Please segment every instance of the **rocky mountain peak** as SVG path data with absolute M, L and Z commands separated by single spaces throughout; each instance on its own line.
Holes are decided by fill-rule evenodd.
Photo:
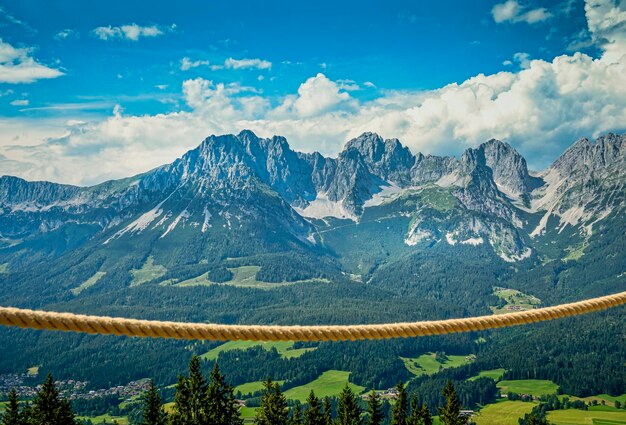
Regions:
M 609 133 L 605 135 L 598 137 L 595 143 L 586 138 L 582 138 L 575 143 L 568 149 L 554 162 L 550 168 L 558 171 L 561 175 L 565 175 L 578 172 L 587 173 L 601 170 L 607 167 L 623 165 L 626 163 L 626 135 L 618 135 L 613 133 Z
M 499 189 L 508 195 L 515 197 L 526 194 L 538 186 L 540 183 L 529 175 L 526 161 L 510 144 L 494 139 L 492 139 L 479 146 L 478 150 L 481 151 L 485 159 L 485 165 L 492 169 L 493 178 Z

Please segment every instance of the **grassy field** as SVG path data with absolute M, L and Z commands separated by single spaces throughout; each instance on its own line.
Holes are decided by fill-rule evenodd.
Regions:
M 296 358 L 308 351 L 314 350 L 316 348 L 309 348 L 293 349 L 294 342 L 288 341 L 265 342 L 245 341 L 229 341 L 201 355 L 200 357 L 206 360 L 216 360 L 220 352 L 235 350 L 245 350 L 255 346 L 260 346 L 269 351 L 274 347 L 283 358 Z
M 472 381 L 482 377 L 485 377 L 490 378 L 497 382 L 501 379 L 503 375 L 506 371 L 506 369 L 501 368 L 499 369 L 488 370 L 482 371 L 477 375 L 468 379 L 468 381 Z
M 91 420 L 94 425 L 105 423 L 108 424 L 113 424 L 113 421 L 120 425 L 128 425 L 129 423 L 128 417 L 124 416 L 112 416 L 105 414 L 106 415 L 95 416 L 97 417 L 78 416 L 77 419 L 83 420 L 87 420 L 87 419 Z
M 304 402 L 312 389 L 315 392 L 316 396 L 322 398 L 328 396 L 338 396 L 348 382 L 349 372 L 333 370 L 330 370 L 325 372 L 315 380 L 307 384 L 289 389 L 285 393 L 286 399 L 298 400 Z M 354 384 L 349 383 L 350 388 L 357 394 L 359 394 L 365 390 L 365 388 Z
M 461 355 L 448 355 L 448 360 L 442 363 L 438 362 L 435 358 L 435 353 L 429 353 L 420 356 L 417 358 L 401 358 L 409 372 L 417 376 L 424 375 L 431 375 L 437 372 L 442 368 L 444 369 L 449 368 L 459 367 L 469 363 L 472 361 L 472 357 Z
M 92 276 L 80 285 L 78 287 L 71 289 L 72 294 L 76 296 L 80 294 L 82 291 L 96 284 L 106 273 L 107 272 L 103 272 L 99 271 Z
M 238 392 L 245 396 L 245 395 L 254 393 L 263 389 L 263 381 L 256 381 L 242 384 L 234 388 L 235 395 Z M 282 385 L 285 381 L 274 381 Z
M 254 419 L 257 408 L 244 406 L 240 409 L 241 415 L 241 416 L 246 424 L 253 423 L 253 419 Z
M 573 247 L 571 247 L 567 250 L 569 251 L 568 255 L 563 258 L 564 261 L 578 261 L 584 255 L 584 251 L 587 247 L 587 241 Z
M 526 394 L 534 396 L 538 396 L 551 394 L 555 394 L 558 388 L 558 385 L 548 380 L 512 380 L 508 381 L 501 381 L 496 384 L 503 394 L 510 392 L 518 394 Z
M 593 410 L 586 411 L 582 410 L 574 409 L 561 410 L 549 412 L 547 417 L 550 423 L 556 425 L 626 425 L 626 411 L 610 408 L 612 411 L 601 410 L 603 411 Z
M 523 417 L 525 413 L 529 413 L 535 405 L 535 403 L 518 401 L 500 401 L 494 404 L 490 404 L 483 407 L 480 411 L 474 418 L 477 425 L 518 425 L 518 418 Z
M 30 376 L 37 376 L 39 372 L 40 366 L 36 365 L 38 366 L 33 366 L 27 369 L 27 374 Z
M 273 283 L 258 281 L 255 276 L 260 269 L 260 266 L 243 266 L 234 268 L 227 269 L 233 273 L 233 278 L 228 282 L 218 283 L 208 280 L 208 272 L 196 277 L 185 280 L 177 283 L 170 280 L 162 282 L 161 285 L 167 285 L 174 284 L 179 287 L 201 286 L 218 285 L 226 285 L 244 288 L 267 289 L 273 289 L 284 286 L 293 285 L 299 283 L 328 283 L 329 281 L 325 279 L 312 279 L 284 282 Z
M 620 403 L 625 404 L 626 402 L 626 393 L 619 396 L 613 396 L 606 394 L 601 394 L 593 396 L 586 397 L 582 397 L 584 398 L 568 395 L 563 395 L 558 398 L 562 399 L 568 397 L 572 401 L 576 400 L 580 400 L 584 401 L 589 404 L 595 400 L 600 404 L 604 401 L 606 405 L 610 407 L 614 407 L 615 401 L 620 401 Z
M 432 208 L 441 211 L 446 212 L 456 207 L 458 200 L 451 194 L 449 189 L 443 188 L 433 185 L 429 185 L 420 192 L 420 197 L 422 201 Z
M 525 294 L 519 291 L 512 289 L 497 287 L 494 290 L 493 294 L 506 302 L 505 306 L 501 308 L 492 307 L 492 311 L 496 314 L 509 312 L 519 310 L 526 310 L 534 308 L 541 304 L 541 300 L 531 295 Z
M 139 269 L 134 269 L 130 271 L 134 279 L 131 282 L 131 287 L 141 285 L 141 284 L 158 278 L 162 276 L 167 272 L 167 268 L 161 265 L 154 264 L 154 258 L 151 256 L 149 256 L 144 265 Z

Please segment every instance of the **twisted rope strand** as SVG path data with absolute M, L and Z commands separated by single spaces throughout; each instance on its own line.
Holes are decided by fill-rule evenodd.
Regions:
M 321 326 L 285 326 L 233 325 L 155 321 L 53 312 L 5 307 L 0 307 L 0 325 L 43 330 L 53 330 L 108 335 L 199 340 L 301 341 L 334 341 L 403 338 L 483 330 L 514 326 L 595 312 L 626 304 L 626 291 L 620 293 L 571 303 L 505 314 L 444 320 L 402 323 L 361 325 Z

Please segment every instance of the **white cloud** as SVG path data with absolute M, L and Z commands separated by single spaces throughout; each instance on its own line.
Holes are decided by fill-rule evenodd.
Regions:
M 133 23 L 131 24 L 116 26 L 103 26 L 93 29 L 92 32 L 96 37 L 102 40 L 127 39 L 125 40 L 137 41 L 142 37 L 156 37 L 175 30 L 177 25 L 173 24 L 170 26 L 159 26 L 155 25 L 145 26 L 141 26 Z
M 297 95 L 287 96 L 283 103 L 274 111 L 274 116 L 279 117 L 285 114 L 301 117 L 313 117 L 332 110 L 337 109 L 342 105 L 350 104 L 352 99 L 349 94 L 342 90 L 339 84 L 330 80 L 323 73 L 319 73 L 314 77 L 309 78 L 299 86 Z
M 591 37 L 594 42 L 605 51 L 605 59 L 613 61 L 620 60 L 626 52 L 626 1 L 622 0 L 615 1 L 611 0 L 587 0 L 585 4 L 585 9 L 588 26 Z
M 13 84 L 22 83 L 32 83 L 38 80 L 54 78 L 64 75 L 64 73 L 56 69 L 51 68 L 44 65 L 35 60 L 32 56 L 32 49 L 26 48 L 16 48 L 5 42 L 0 39 L 0 83 L 9 83 Z
M 527 69 L 530 67 L 531 59 L 530 55 L 528 53 L 524 52 L 518 52 L 513 55 L 513 58 L 516 63 L 517 62 L 522 69 Z
M 547 20 L 553 16 L 546 8 L 542 7 L 528 10 L 523 6 L 519 4 L 517 0 L 508 0 L 505 2 L 494 5 L 491 11 L 492 17 L 496 23 L 513 22 L 511 23 L 525 22 L 529 24 L 533 24 Z
M 14 106 L 28 106 L 29 104 L 29 100 L 27 99 L 17 99 L 10 102 L 10 104 Z
M 181 61 L 180 66 L 181 71 L 186 71 L 190 69 L 202 66 L 208 66 L 210 61 L 206 60 L 201 60 L 193 61 L 188 57 L 184 57 Z
M 239 60 L 231 58 L 225 59 L 224 67 L 228 69 L 260 69 L 258 70 L 267 69 L 271 69 L 272 63 L 266 60 L 256 59 L 258 58 L 250 59 L 241 59 Z
M 367 81 L 363 83 L 364 86 L 370 88 L 376 88 L 376 85 L 373 83 L 369 81 Z
M 65 40 L 73 38 L 77 38 L 79 37 L 79 33 L 75 30 L 71 29 L 67 28 L 69 29 L 64 29 L 58 32 L 54 37 L 57 40 Z
M 459 155 L 464 149 L 494 137 L 508 141 L 529 159 L 531 167 L 543 168 L 575 140 L 582 136 L 595 137 L 608 131 L 626 131 L 626 51 L 619 42 L 615 21 L 610 25 L 600 16 L 589 22 L 589 30 L 594 38 L 601 32 L 606 49 L 601 57 L 595 58 L 579 53 L 559 56 L 550 61 L 533 59 L 521 53 L 515 56 L 522 70 L 477 76 L 430 91 L 383 92 L 375 100 L 359 101 L 341 88 L 341 84 L 320 73 L 304 81 L 295 93 L 279 99 L 264 97 L 258 90 L 236 84 L 227 84 L 198 78 L 185 81 L 182 88 L 186 110 L 165 114 L 139 116 L 125 115 L 119 108 L 104 121 L 86 123 L 46 120 L 0 119 L 0 154 L 6 158 L 0 163 L 23 177 L 77 183 L 92 183 L 142 172 L 173 160 L 211 134 L 236 133 L 246 127 L 266 137 L 276 134 L 285 135 L 294 148 L 305 151 L 318 150 L 325 154 L 335 155 L 347 140 L 365 131 L 377 131 L 384 137 L 397 137 L 415 152 Z M 622 20 L 611 7 L 605 13 Z

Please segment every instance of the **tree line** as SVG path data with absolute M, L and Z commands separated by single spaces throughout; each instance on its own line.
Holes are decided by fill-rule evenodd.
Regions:
M 372 391 L 366 397 L 366 409 L 361 408 L 362 400 L 347 384 L 336 401 L 326 397 L 320 400 L 312 390 L 303 406 L 298 402 L 288 403 L 280 384 L 268 378 L 264 382 L 259 404 L 253 423 L 260 425 L 433 425 L 433 417 L 427 405 L 419 402 L 416 395 L 410 397 L 402 381 L 395 386 L 395 401 L 389 410 L 379 393 Z M 190 362 L 188 375 L 179 375 L 172 409 L 167 413 L 160 394 L 152 380 L 143 397 L 141 425 L 243 425 L 240 401 L 236 399 L 233 386 L 227 382 L 216 362 L 208 379 L 203 375 L 199 357 L 193 356 Z M 54 383 L 53 376 L 50 373 L 32 401 L 20 402 L 15 390 L 10 391 L 5 413 L 1 417 L 0 425 L 79 425 L 83 422 L 77 419 L 69 401 L 61 396 Z M 438 410 L 440 423 L 446 425 L 464 425 L 469 423 L 469 417 L 463 414 L 454 384 L 448 380 L 442 392 L 445 402 Z

